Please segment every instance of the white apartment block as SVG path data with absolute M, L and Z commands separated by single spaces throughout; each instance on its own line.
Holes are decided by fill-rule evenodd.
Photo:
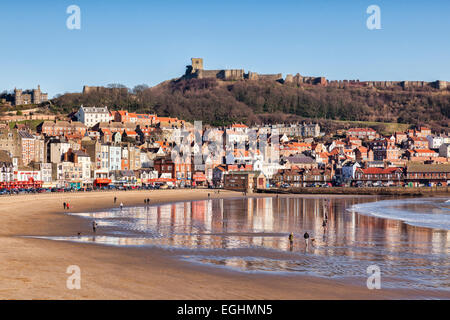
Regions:
M 439 150 L 439 154 L 441 157 L 450 158 L 450 143 L 444 143 L 440 146 Z
M 427 138 L 429 144 L 429 148 L 432 149 L 439 149 L 440 147 L 444 142 L 444 138 L 440 136 L 434 136 L 429 135 Z
M 94 127 L 97 123 L 102 122 L 108 122 L 112 120 L 112 116 L 109 111 L 107 107 L 84 107 L 83 104 L 75 115 L 78 121 L 82 122 L 84 124 L 88 127 Z
M 121 147 L 119 146 L 109 146 L 109 170 L 121 170 Z

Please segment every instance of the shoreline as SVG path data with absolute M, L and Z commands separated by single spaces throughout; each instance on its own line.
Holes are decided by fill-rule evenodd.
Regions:
M 370 188 L 366 187 L 362 188 L 352 187 L 340 187 L 318 188 L 309 187 L 309 188 L 300 187 L 298 188 L 290 188 L 282 189 L 278 188 L 270 189 L 257 189 L 258 194 L 289 194 L 294 195 L 298 194 L 307 195 L 307 194 L 314 195 L 351 195 L 358 196 L 362 195 L 381 196 L 395 196 L 414 197 L 437 196 L 450 196 L 450 187 L 417 187 L 413 188 L 385 187 L 376 188 L 372 187 Z
M 0 265 L 0 299 L 7 299 L 226 299 L 395 299 L 428 297 L 450 299 L 446 292 L 394 289 L 368 290 L 364 284 L 357 285 L 344 281 L 304 275 L 286 275 L 256 274 L 207 266 L 201 266 L 178 258 L 167 250 L 160 248 L 121 247 L 30 238 L 25 236 L 70 236 L 78 233 L 90 234 L 90 222 L 79 217 L 63 214 L 62 201 L 71 202 L 71 212 L 107 210 L 123 202 L 125 206 L 144 206 L 144 198 L 150 198 L 152 206 L 166 203 L 208 199 L 208 192 L 213 198 L 242 198 L 242 192 L 222 191 L 219 195 L 208 189 L 191 190 L 112 191 L 85 193 L 22 195 L 0 198 L 0 258 L 5 262 Z M 69 265 L 79 265 L 82 273 L 81 290 L 67 290 L 66 285 L 67 276 L 66 270 Z M 279 195 L 285 197 L 355 197 L 352 195 Z M 247 197 L 267 197 L 268 194 L 256 194 Z M 116 205 L 112 205 L 114 194 L 118 197 Z

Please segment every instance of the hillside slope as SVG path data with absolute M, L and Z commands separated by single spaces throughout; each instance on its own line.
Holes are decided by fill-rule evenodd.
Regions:
M 224 82 L 214 79 L 180 79 L 165 82 L 153 88 L 140 87 L 126 92 L 105 91 L 86 94 L 76 93 L 66 94 L 52 100 L 51 110 L 57 112 L 71 112 L 80 105 L 106 105 L 113 109 L 127 109 L 133 112 L 147 112 L 178 117 L 189 121 L 198 120 L 217 125 L 238 122 L 248 123 L 286 120 L 319 119 L 400 123 L 430 126 L 437 130 L 445 130 L 449 128 L 450 118 L 450 91 L 439 91 L 431 89 L 416 90 L 360 88 L 343 88 L 312 86 L 299 87 L 275 82 L 249 81 Z

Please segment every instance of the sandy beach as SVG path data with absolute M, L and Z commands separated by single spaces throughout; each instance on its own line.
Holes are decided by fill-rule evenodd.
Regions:
M 118 198 L 116 206 L 122 201 L 125 206 L 144 205 L 144 198 L 151 198 L 152 204 L 178 201 L 207 199 L 209 191 L 214 198 L 240 197 L 241 193 L 222 191 L 219 195 L 207 190 L 172 190 L 42 194 L 0 197 L 0 299 L 7 299 L 388 299 L 419 298 L 423 293 L 416 290 L 368 290 L 363 284 L 357 285 L 346 282 L 313 277 L 253 274 L 202 266 L 177 259 L 162 249 L 152 248 L 129 248 L 55 241 L 32 238 L 23 236 L 64 236 L 91 233 L 91 226 L 88 220 L 62 214 L 64 201 L 69 201 L 73 212 L 97 210 L 113 207 L 114 195 Z M 78 265 L 81 269 L 81 290 L 66 289 L 67 268 L 71 265 Z M 438 298 L 449 298 L 448 294 L 436 292 L 426 295 Z

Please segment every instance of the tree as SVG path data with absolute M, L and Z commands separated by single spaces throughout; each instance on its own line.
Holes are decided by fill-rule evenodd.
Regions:
M 131 92 L 134 94 L 137 94 L 150 88 L 149 87 L 149 86 L 145 84 L 140 84 L 142 85 L 137 85 L 133 88 Z

